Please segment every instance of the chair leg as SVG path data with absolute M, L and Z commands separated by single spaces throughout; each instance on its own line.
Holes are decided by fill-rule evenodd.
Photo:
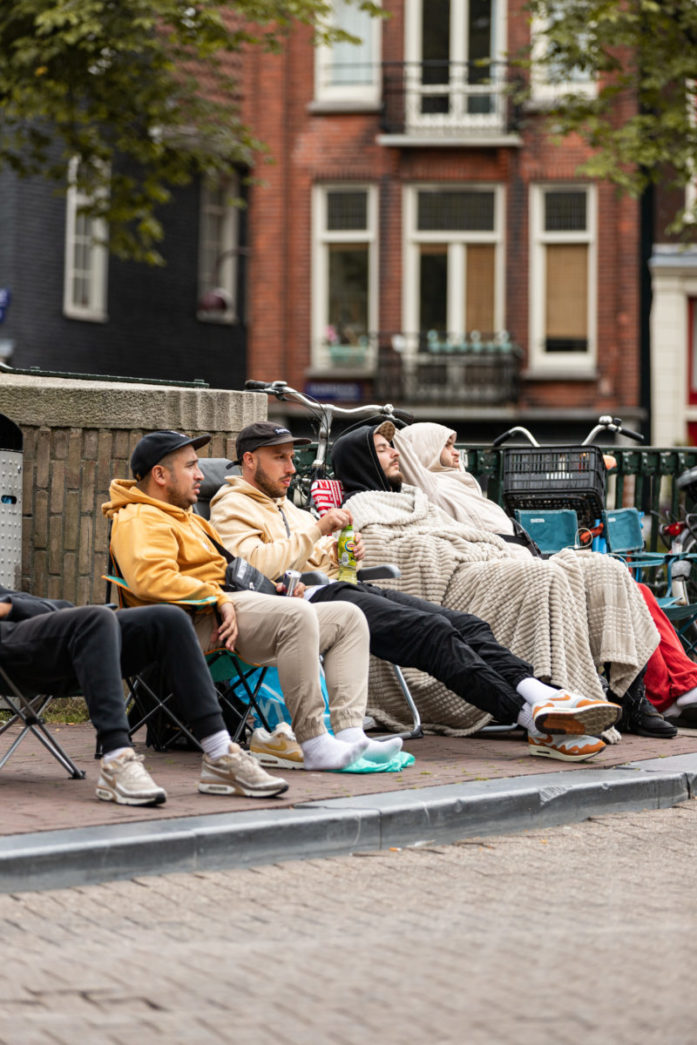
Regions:
M 422 738 L 424 734 L 421 723 L 420 714 L 411 694 L 400 665 L 392 664 L 393 671 L 399 686 L 412 716 L 412 727 L 411 731 L 405 731 L 399 734 L 403 739 L 415 739 Z
M 74 779 L 84 779 L 86 775 L 85 771 L 79 769 L 47 728 L 42 714 L 53 699 L 53 695 L 45 695 L 40 698 L 39 706 L 35 707 L 15 685 L 0 666 L 0 675 L 10 692 L 5 694 L 4 698 L 11 711 L 10 719 L 0 727 L 0 736 L 17 722 L 23 723 L 20 732 L 0 759 L 0 769 L 4 766 L 23 740 L 27 733 L 31 733 L 69 774 Z

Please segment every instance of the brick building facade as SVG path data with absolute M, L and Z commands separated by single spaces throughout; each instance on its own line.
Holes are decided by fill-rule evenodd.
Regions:
M 339 0 L 333 5 L 337 22 L 363 38 L 362 46 L 313 50 L 309 31 L 294 31 L 280 55 L 249 53 L 246 72 L 247 120 L 269 146 L 271 162 L 259 167 L 249 207 L 248 376 L 259 379 L 278 379 L 343 401 L 389 399 L 421 416 L 449 419 L 464 438 L 486 438 L 522 418 L 544 437 L 579 434 L 601 411 L 620 415 L 634 428 L 646 423 L 640 388 L 639 204 L 578 176 L 578 166 L 588 153 L 580 139 L 554 143 L 546 128 L 543 110 L 549 87 L 539 82 L 530 105 L 519 107 L 505 89 L 520 72 L 507 58 L 525 44 L 529 25 L 522 0 L 386 0 L 386 19 L 370 24 Z

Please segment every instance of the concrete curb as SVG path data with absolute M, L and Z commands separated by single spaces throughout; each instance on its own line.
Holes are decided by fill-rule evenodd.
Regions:
M 649 808 L 667 808 L 691 797 L 697 790 L 697 753 L 626 764 L 606 770 L 570 771 L 414 789 L 313 802 L 279 810 L 274 809 L 6 836 L 0 839 L 0 893 L 60 888 L 151 874 L 219 870 L 294 859 L 315 858 L 475 836 L 544 827 L 581 820 L 591 815 Z

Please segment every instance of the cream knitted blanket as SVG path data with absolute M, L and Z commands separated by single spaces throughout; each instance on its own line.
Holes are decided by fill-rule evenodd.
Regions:
M 443 605 L 480 616 L 489 623 L 498 641 L 532 664 L 537 676 L 597 699 L 604 697 L 597 670 L 609 662 L 611 688 L 621 695 L 659 643 L 658 632 L 628 570 L 613 558 L 589 552 L 562 551 L 551 560 L 523 559 L 498 537 L 463 525 L 430 503 L 421 490 L 404 484 L 400 493 L 366 492 L 354 495 L 349 502 L 356 530 L 361 532 L 366 550 L 365 565 L 393 562 L 403 571 L 400 580 L 381 583 Z M 404 672 L 428 730 L 466 735 L 479 729 L 489 718 L 428 676 L 411 668 Z M 384 724 L 402 726 L 405 720 L 404 705 L 388 666 L 372 659 L 369 711 Z

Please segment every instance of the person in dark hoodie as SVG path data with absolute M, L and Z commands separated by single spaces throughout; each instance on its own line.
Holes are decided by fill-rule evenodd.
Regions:
M 619 730 L 669 740 L 677 732 L 645 698 L 643 671 L 660 638 L 632 576 L 615 560 L 586 553 L 578 556 L 567 550 L 550 560 L 512 556 L 505 539 L 467 522 L 458 522 L 431 502 L 423 492 L 405 481 L 401 471 L 401 454 L 392 441 L 396 428 L 388 421 L 375 428 L 366 425 L 336 440 L 331 458 L 358 527 L 370 541 L 372 555 L 395 560 L 403 569 L 403 589 L 432 598 L 432 591 L 444 592 L 447 605 L 481 614 L 492 626 L 499 639 L 536 664 L 549 664 L 591 697 L 598 688 L 597 671 L 603 668 L 610 686 L 608 698 L 624 707 Z M 418 558 L 432 559 L 440 555 L 435 579 L 418 569 Z M 595 678 L 588 679 L 588 665 Z
M 471 614 L 454 611 L 408 594 L 365 583 L 333 582 L 307 590 L 306 595 L 312 602 L 338 600 L 351 601 L 361 609 L 368 620 L 371 653 L 384 660 L 426 672 L 464 700 L 504 723 L 517 722 L 527 728 L 530 754 L 568 761 L 583 761 L 595 756 L 605 745 L 596 736 L 615 722 L 621 710 L 615 705 L 548 686 L 534 676 L 532 666 L 500 645 L 485 622 Z M 320 519 L 296 507 L 286 496 L 294 468 L 292 440 L 279 443 L 272 422 L 250 425 L 239 433 L 236 449 L 242 477 L 231 477 L 211 501 L 211 521 L 228 551 L 247 560 L 272 580 L 288 569 L 321 569 L 330 577 L 337 577 L 336 542 L 331 535 L 351 521 L 351 512 L 345 508 L 332 509 Z M 360 537 L 355 551 L 359 561 L 364 554 Z

